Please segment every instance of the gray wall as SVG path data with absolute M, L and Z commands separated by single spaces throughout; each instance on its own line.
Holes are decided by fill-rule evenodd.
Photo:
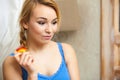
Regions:
M 66 42 L 72 45 L 75 50 L 76 51 L 79 64 L 81 80 L 100 80 L 100 0 L 78 0 L 79 6 L 80 22 L 80 26 L 79 30 L 75 31 L 64 32 L 60 32 L 56 38 L 55 36 L 55 40 L 57 41 Z

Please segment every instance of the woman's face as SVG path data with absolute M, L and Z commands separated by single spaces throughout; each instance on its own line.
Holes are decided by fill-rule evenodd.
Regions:
M 50 41 L 52 38 L 54 34 L 57 30 L 58 22 L 57 16 L 55 10 L 52 8 L 41 4 L 37 4 L 37 5 L 32 11 L 32 13 L 29 21 L 26 25 L 25 27 L 27 30 L 27 34 L 29 42 L 30 41 L 34 41 L 38 43 L 41 42 L 39 43 L 44 43 Z

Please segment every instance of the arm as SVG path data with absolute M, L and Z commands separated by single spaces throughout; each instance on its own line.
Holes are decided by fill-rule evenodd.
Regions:
M 27 77 L 29 78 L 26 80 L 37 80 L 37 72 L 38 74 L 37 70 L 34 65 L 35 65 L 34 62 L 34 58 L 32 57 L 33 56 L 28 53 L 30 52 L 26 52 L 22 53 L 17 53 L 14 57 L 19 65 L 21 66 L 27 71 L 28 75 Z
M 63 45 L 62 43 L 64 52 L 66 62 L 69 72 L 71 79 L 72 80 L 80 80 L 80 75 L 79 71 L 78 64 L 75 52 L 71 46 L 67 44 L 64 43 Z
M 3 63 L 3 80 L 23 80 L 22 77 L 22 73 L 21 68 L 17 61 L 16 61 L 14 57 L 10 56 L 8 56 Z M 37 74 L 29 74 L 28 76 L 28 80 L 37 80 Z
M 17 63 L 15 59 L 11 56 L 8 56 L 3 63 L 3 77 L 4 79 L 2 80 L 22 80 L 22 76 L 21 78 L 22 75 L 20 67 Z

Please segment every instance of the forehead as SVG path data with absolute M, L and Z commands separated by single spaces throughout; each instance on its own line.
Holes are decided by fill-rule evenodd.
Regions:
M 57 15 L 54 9 L 51 7 L 41 4 L 37 4 L 33 9 L 32 12 L 31 17 L 36 17 L 34 18 L 43 17 L 50 19 L 58 17 L 57 16 Z

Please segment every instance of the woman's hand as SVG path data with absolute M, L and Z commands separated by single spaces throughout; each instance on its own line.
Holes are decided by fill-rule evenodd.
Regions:
M 16 53 L 15 56 L 14 56 L 17 61 L 21 66 L 27 70 L 29 76 L 30 75 L 35 75 L 36 74 L 37 76 L 37 71 L 35 67 L 35 64 L 33 56 L 29 53 L 31 52 L 26 52 L 22 53 Z

